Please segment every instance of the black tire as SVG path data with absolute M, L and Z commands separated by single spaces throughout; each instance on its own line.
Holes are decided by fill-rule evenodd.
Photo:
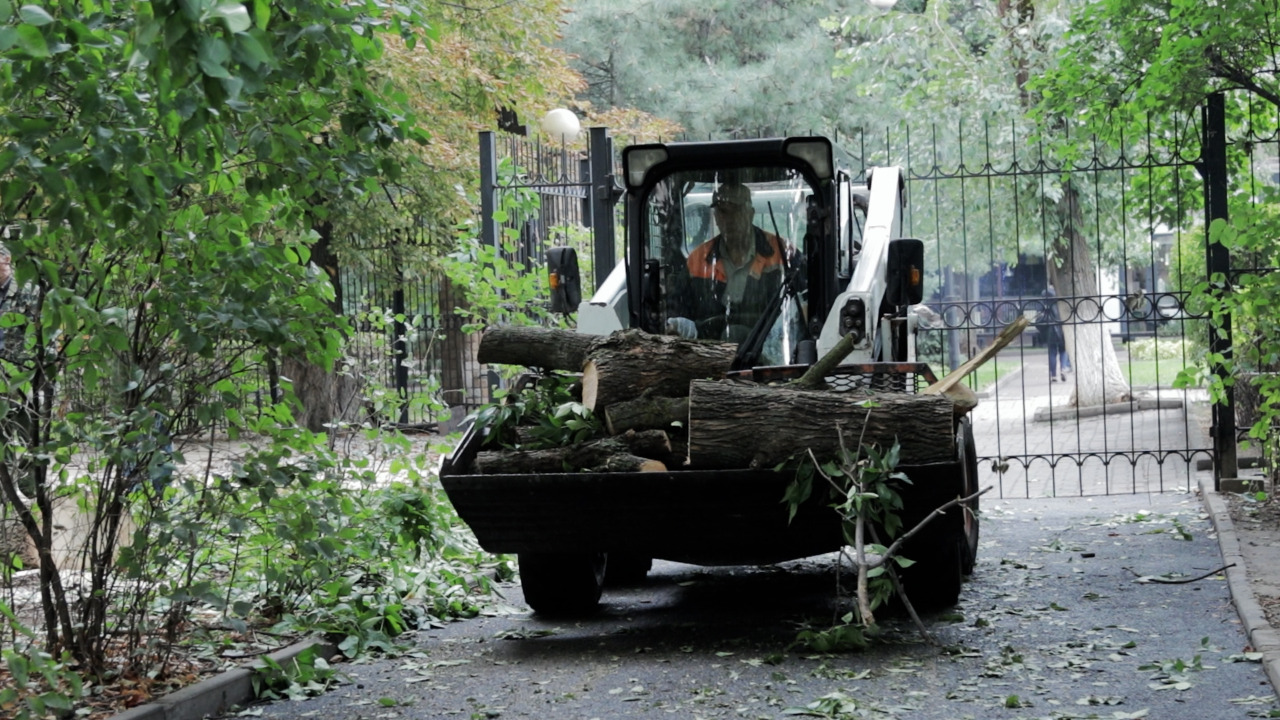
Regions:
M 961 486 L 964 497 L 975 494 L 979 489 L 978 467 L 975 442 L 970 419 L 965 416 L 958 424 L 956 441 L 957 445 L 958 461 L 963 474 Z M 980 498 L 976 497 L 962 508 L 964 513 L 964 546 L 961 553 L 962 571 L 965 576 L 971 575 L 975 567 L 978 553 L 980 533 Z
M 955 605 L 959 600 L 963 578 L 962 562 L 965 551 L 965 539 L 962 533 L 955 531 L 938 532 L 926 533 L 911 539 L 904 549 L 903 556 L 915 561 L 911 566 L 897 570 L 907 596 L 914 608 L 921 611 L 933 611 L 945 609 Z
M 613 587 L 624 587 L 638 585 L 644 581 L 652 566 L 652 558 L 627 552 L 609 552 L 607 556 L 606 568 L 604 581 L 606 586 Z
M 601 596 L 605 571 L 605 556 L 598 553 L 519 553 L 518 560 L 521 583 L 526 602 L 536 613 L 551 616 L 578 616 L 590 614 L 596 610 Z

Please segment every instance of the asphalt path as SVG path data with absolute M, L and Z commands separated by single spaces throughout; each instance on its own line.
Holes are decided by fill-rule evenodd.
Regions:
M 418 632 L 410 653 L 339 665 L 348 680 L 319 697 L 254 705 L 240 714 L 285 720 L 367 718 L 778 718 L 798 715 L 837 718 L 1127 718 L 1265 718 L 1277 707 L 1271 686 L 1250 650 L 1227 591 L 1218 545 L 1198 497 L 1165 495 L 986 502 L 984 506 L 983 538 L 978 566 L 956 609 L 924 618 L 937 644 L 926 643 L 907 618 L 886 617 L 884 635 L 861 653 L 817 653 L 795 643 L 800 630 L 826 628 L 851 605 L 836 593 L 835 556 L 764 568 L 703 568 L 660 562 L 641 587 L 607 590 L 599 615 L 580 621 L 546 620 L 528 613 L 515 586 L 504 587 L 505 599 L 484 616 Z

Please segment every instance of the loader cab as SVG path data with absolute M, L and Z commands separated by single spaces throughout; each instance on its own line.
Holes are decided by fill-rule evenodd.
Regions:
M 628 260 L 627 289 L 631 325 L 647 331 L 739 343 L 741 361 L 749 365 L 779 365 L 813 361 L 807 356 L 841 285 L 851 276 L 860 226 L 847 177 L 836 168 L 836 152 L 829 140 L 817 136 L 779 139 L 638 145 L 623 150 L 623 164 L 626 187 Z

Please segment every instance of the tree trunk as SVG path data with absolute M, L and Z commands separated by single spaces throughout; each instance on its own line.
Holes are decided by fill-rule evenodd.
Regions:
M 900 443 L 903 464 L 923 464 L 955 461 L 952 402 L 945 396 L 896 393 L 858 394 L 800 390 L 723 381 L 696 380 L 691 384 L 689 402 L 689 464 L 695 468 L 769 468 L 812 450 L 821 462 L 838 456 L 842 445 L 852 452 L 862 445 L 874 445 L 886 450 L 896 441 Z M 870 401 L 876 407 L 863 407 Z
M 1079 407 L 1094 406 L 1131 398 L 1131 389 L 1120 368 L 1110 333 L 1098 312 L 1076 312 L 1078 303 L 1059 301 L 1058 310 L 1063 322 L 1064 337 L 1075 381 L 1071 404 Z M 1100 298 L 1095 267 L 1086 238 L 1078 230 L 1085 226 L 1079 204 L 1079 191 L 1072 182 L 1066 181 L 1057 207 L 1058 233 L 1053 245 L 1054 258 L 1046 263 L 1049 279 L 1060 297 Z M 1083 303 L 1082 310 L 1100 306 L 1093 303 Z
M 618 436 L 585 443 L 547 449 L 483 451 L 476 454 L 475 473 L 481 474 L 556 473 L 582 471 L 613 472 L 654 472 L 667 470 L 665 463 L 656 458 L 670 458 L 672 450 L 666 435 L 660 429 L 641 432 L 631 432 Z
M 601 341 L 602 337 L 554 328 L 497 326 L 486 329 L 480 340 L 477 361 L 483 364 L 494 363 L 566 371 L 574 373 L 581 372 L 592 346 Z
M 332 424 L 338 422 L 358 422 L 363 419 L 360 414 L 362 404 L 360 379 L 350 374 L 330 371 L 300 358 L 283 358 L 281 372 L 293 383 L 293 391 L 300 405 L 297 417 L 298 423 L 313 432 L 323 432 Z M 318 237 L 311 249 L 310 261 L 325 271 L 334 291 L 334 297 L 329 309 L 338 317 L 343 313 L 343 291 L 339 271 L 339 259 L 333 247 L 333 224 L 326 221 L 314 225 Z
M 486 385 L 470 373 L 479 373 L 479 363 L 475 362 L 476 344 L 474 335 L 464 331 L 465 320 L 457 311 L 466 309 L 468 305 L 464 289 L 456 286 L 446 276 L 440 275 L 440 308 L 454 308 L 455 312 L 443 313 L 441 319 L 441 341 L 438 349 L 441 371 L 441 396 L 450 407 L 462 406 L 469 402 L 479 404 L 491 401 L 486 390 Z M 471 390 L 476 390 L 478 394 L 472 395 Z
M 736 352 L 734 344 L 681 339 L 674 336 L 655 335 L 636 330 L 629 330 L 615 333 L 594 347 L 583 368 L 583 404 L 594 412 L 601 413 L 611 404 L 636 398 L 647 392 L 652 395 L 675 397 L 687 396 L 692 379 L 720 378 L 729 370 Z
M 12 557 L 16 557 L 20 559 L 25 570 L 38 567 L 38 556 L 34 543 L 19 519 L 12 516 L 13 512 L 6 503 L 0 503 L 0 561 L 8 565 Z
M 341 422 L 356 423 L 363 421 L 362 412 L 363 404 L 360 379 L 351 374 L 330 372 L 313 363 L 298 358 L 285 358 L 282 363 L 283 376 L 292 382 L 293 392 L 300 403 L 295 417 L 299 425 L 313 432 L 326 432 L 333 423 Z

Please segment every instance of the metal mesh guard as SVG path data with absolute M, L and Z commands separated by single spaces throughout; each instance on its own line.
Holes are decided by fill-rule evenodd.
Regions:
M 825 377 L 830 392 L 894 392 L 917 393 L 938 380 L 927 363 L 906 362 L 900 363 L 859 363 L 840 365 Z M 798 379 L 808 370 L 808 366 L 795 365 L 757 368 L 729 374 L 733 378 L 749 379 L 759 383 L 785 382 Z

